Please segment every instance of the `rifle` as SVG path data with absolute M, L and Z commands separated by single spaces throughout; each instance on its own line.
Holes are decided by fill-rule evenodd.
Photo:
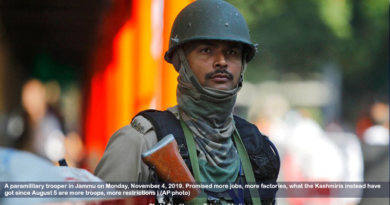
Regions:
M 165 182 L 178 183 L 182 183 L 184 182 L 193 185 L 197 183 L 179 153 L 178 145 L 172 134 L 166 136 L 150 149 L 141 155 L 143 162 L 150 167 L 154 167 L 157 176 Z M 194 199 L 201 194 L 201 190 L 197 188 L 186 188 L 184 184 L 181 188 L 177 190 L 190 191 L 190 197 L 183 197 L 183 202 L 188 202 Z

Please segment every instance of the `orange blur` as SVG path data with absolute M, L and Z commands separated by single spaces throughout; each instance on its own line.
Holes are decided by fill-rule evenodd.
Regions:
M 117 0 L 106 13 L 102 23 L 97 46 L 91 59 L 90 85 L 86 85 L 87 101 L 85 105 L 84 123 L 86 151 L 88 155 L 87 169 L 93 170 L 103 154 L 106 145 L 111 135 L 120 128 L 130 123 L 133 116 L 144 109 L 165 109 L 176 104 L 177 73 L 171 64 L 166 63 L 163 58 L 168 46 L 171 26 L 177 14 L 192 1 L 188 0 L 150 0 L 144 1 Z

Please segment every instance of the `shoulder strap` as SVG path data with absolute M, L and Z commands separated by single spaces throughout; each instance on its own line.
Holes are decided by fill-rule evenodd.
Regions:
M 251 159 L 252 163 L 260 165 L 258 159 L 263 155 L 267 155 L 263 157 L 266 157 L 271 163 L 274 168 L 268 167 L 268 168 L 272 174 L 275 181 L 279 175 L 280 167 L 280 158 L 277 150 L 273 143 L 269 139 L 269 138 L 261 133 L 256 126 L 237 116 L 234 116 L 235 124 L 247 151 Z M 260 154 L 261 151 L 263 154 Z
M 235 124 L 239 134 L 249 156 L 252 167 L 257 183 L 265 183 L 276 184 L 276 181 L 279 174 L 280 166 L 280 160 L 279 155 L 276 148 L 269 139 L 258 130 L 257 126 L 254 125 L 241 118 L 234 116 Z M 258 190 L 261 200 L 263 204 L 274 204 L 276 195 L 278 188 L 273 189 L 260 189 Z
M 187 165 L 190 165 L 189 161 L 189 157 L 186 140 L 185 139 L 183 130 L 181 126 L 180 122 L 173 113 L 167 110 L 163 111 L 150 109 L 140 112 L 136 116 L 140 115 L 144 117 L 151 122 L 156 133 L 158 141 L 159 141 L 167 135 L 172 134 L 175 138 L 179 147 L 181 156 L 185 161 Z M 189 166 L 190 171 L 192 166 Z
M 162 111 L 149 109 L 141 112 L 136 115 L 136 116 L 140 115 L 144 117 L 151 122 L 157 135 L 159 141 L 164 137 L 169 134 L 173 134 L 176 138 L 177 134 L 182 136 L 183 134 L 182 130 L 181 130 L 176 127 L 180 126 L 180 124 L 176 118 L 171 112 L 167 111 Z

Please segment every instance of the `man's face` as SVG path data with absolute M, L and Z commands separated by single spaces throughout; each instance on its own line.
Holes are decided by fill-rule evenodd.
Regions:
M 235 88 L 239 80 L 242 64 L 242 53 L 243 47 L 241 43 L 227 41 L 207 40 L 202 41 L 196 41 L 187 43 L 184 48 L 186 52 L 188 62 L 194 74 L 199 82 L 202 86 L 222 90 L 231 90 Z

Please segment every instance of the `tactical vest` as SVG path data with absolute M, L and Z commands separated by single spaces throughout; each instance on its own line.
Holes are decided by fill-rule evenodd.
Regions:
M 276 148 L 266 135 L 261 134 L 256 126 L 239 117 L 234 116 L 235 125 L 243 142 L 251 162 L 251 163 L 257 184 L 266 183 L 271 183 L 276 184 L 276 180 L 278 176 L 280 168 L 280 159 Z M 187 145 L 183 130 L 179 121 L 174 114 L 169 111 L 146 110 L 137 114 L 136 116 L 140 115 L 150 121 L 153 126 L 159 141 L 168 134 L 173 134 L 178 145 L 180 153 L 186 164 L 191 172 L 192 174 L 192 168 L 187 147 Z M 275 204 L 275 196 L 278 189 L 259 189 L 259 195 L 263 205 L 271 204 Z M 251 201 L 249 192 L 245 192 L 244 197 L 246 201 Z

